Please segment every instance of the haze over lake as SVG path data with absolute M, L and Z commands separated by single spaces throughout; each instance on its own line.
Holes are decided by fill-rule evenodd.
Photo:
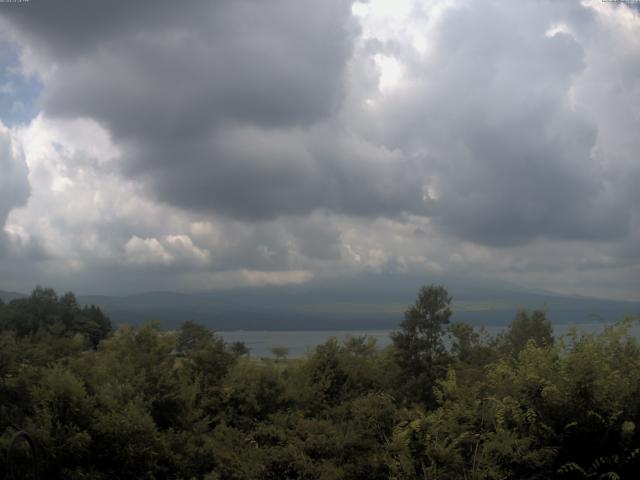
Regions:
M 300 357 L 312 352 L 316 346 L 322 344 L 332 337 L 342 341 L 350 337 L 358 337 L 367 336 L 375 339 L 378 347 L 383 348 L 391 344 L 390 333 L 394 330 L 354 330 L 348 331 L 341 330 L 337 331 L 222 331 L 216 332 L 228 342 L 242 341 L 250 350 L 250 355 L 256 357 L 273 357 L 272 348 L 282 346 L 289 350 L 289 358 Z M 584 324 L 564 324 L 554 325 L 554 336 L 559 337 L 568 333 L 570 329 L 577 328 L 583 334 L 600 332 L 608 325 L 604 323 L 588 323 Z M 493 336 L 503 331 L 506 327 L 496 326 L 489 326 L 484 329 L 487 334 Z M 640 335 L 640 327 L 636 326 L 632 330 L 635 336 Z

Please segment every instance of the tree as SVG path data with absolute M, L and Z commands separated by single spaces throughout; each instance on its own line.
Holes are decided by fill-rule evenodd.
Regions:
M 444 326 L 449 323 L 451 312 L 450 305 L 452 298 L 443 286 L 423 286 L 418 294 L 417 301 L 406 310 L 404 320 L 401 324 L 402 331 L 392 333 L 391 337 L 395 348 L 395 358 L 403 373 L 402 383 L 408 400 L 420 401 L 433 404 L 433 394 L 432 389 L 437 379 L 442 378 L 446 371 L 447 356 L 443 341 Z
M 530 314 L 525 309 L 517 313 L 508 330 L 499 340 L 504 343 L 502 347 L 516 356 L 526 345 L 529 341 L 533 341 L 537 346 L 550 346 L 554 343 L 553 329 L 543 310 L 535 310 Z
M 17 299 L 2 308 L 0 315 L 0 330 L 11 330 L 20 338 L 28 337 L 35 341 L 40 341 L 43 337 L 51 336 L 59 340 L 58 346 L 62 347 L 66 338 L 70 339 L 79 335 L 85 338 L 94 348 L 112 332 L 112 327 L 109 318 L 97 307 L 93 305 L 81 308 L 75 296 L 71 291 L 58 298 L 54 290 L 48 288 L 36 287 L 30 297 Z
M 179 335 L 176 342 L 176 348 L 180 353 L 184 354 L 208 348 L 214 342 L 214 335 L 208 328 L 193 321 L 184 321 L 179 330 Z
M 289 348 L 282 346 L 276 346 L 271 349 L 271 353 L 276 357 L 276 362 L 278 362 L 284 359 L 288 356 L 289 352 Z
M 110 319 L 104 315 L 100 308 L 93 305 L 89 306 L 85 306 L 82 310 L 78 312 L 76 322 L 77 325 L 76 330 L 86 335 L 94 347 L 98 345 L 100 341 L 108 337 L 112 331 L 112 327 Z
M 231 353 L 237 357 L 241 357 L 245 355 L 249 356 L 250 350 L 244 342 L 240 341 L 233 341 L 228 347 Z

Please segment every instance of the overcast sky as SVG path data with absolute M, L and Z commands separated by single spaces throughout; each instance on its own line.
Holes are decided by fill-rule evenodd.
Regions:
M 569 0 L 487 0 L 291 1 L 32 0 L 27 3 L 0 3 L 0 228 L 0 289 L 28 291 L 37 283 L 85 293 L 122 293 L 161 289 L 188 291 L 251 285 L 301 283 L 326 277 L 394 273 L 469 276 L 568 293 L 639 300 L 640 292 L 640 15 L 632 4 Z

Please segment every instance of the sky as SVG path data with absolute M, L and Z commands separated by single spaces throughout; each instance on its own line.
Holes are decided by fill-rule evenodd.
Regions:
M 0 3 L 0 289 L 28 291 L 38 284 L 84 293 L 120 294 L 156 290 L 197 291 L 248 286 L 302 284 L 324 279 L 393 274 L 477 278 L 563 293 L 640 301 L 640 10 L 634 3 L 566 0 L 372 0 L 367 2 L 290 0 L 178 1 L 152 0 L 32 0 L 22 3 Z

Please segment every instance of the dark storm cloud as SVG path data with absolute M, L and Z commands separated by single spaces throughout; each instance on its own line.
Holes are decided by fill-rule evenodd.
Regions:
M 235 217 L 249 219 L 271 218 L 283 214 L 303 214 L 317 208 L 366 216 L 393 215 L 404 210 L 418 211 L 423 208 L 421 193 L 422 178 L 409 168 L 408 163 L 400 154 L 369 145 L 353 138 L 342 138 L 342 133 L 333 131 L 308 134 L 283 131 L 264 131 L 252 128 L 223 129 L 207 144 L 201 146 L 189 145 L 180 150 L 169 148 L 162 152 L 151 146 L 142 155 L 162 155 L 175 158 L 186 153 L 189 158 L 188 165 L 178 162 L 168 162 L 156 168 L 150 183 L 159 197 L 181 207 L 202 210 L 213 209 Z
M 143 180 L 157 199 L 185 208 L 250 219 L 273 218 L 282 214 L 304 214 L 318 208 L 361 215 L 393 215 L 406 210 L 422 210 L 421 178 L 409 171 L 407 160 L 390 151 L 343 138 L 344 133 L 314 127 L 320 123 L 332 123 L 346 93 L 345 71 L 358 30 L 348 2 L 337 0 L 325 2 L 278 1 L 266 3 L 246 0 L 235 2 L 79 2 L 72 6 L 65 2 L 36 3 L 9 12 L 19 34 L 57 66 L 49 75 L 41 102 L 46 113 L 61 116 L 94 118 L 107 128 L 124 151 L 122 170 L 126 175 Z
M 190 15 L 186 14 L 181 3 L 172 3 L 165 16 L 157 14 L 149 26 L 147 18 L 137 30 L 112 33 L 113 37 L 96 44 L 96 48 L 64 60 L 59 72 L 50 79 L 43 101 L 47 112 L 63 115 L 87 115 L 105 123 L 116 137 L 167 143 L 191 141 L 206 135 L 221 122 L 246 122 L 267 127 L 273 127 L 313 123 L 329 115 L 336 107 L 342 95 L 342 77 L 344 64 L 351 51 L 351 41 L 356 32 L 346 2 L 326 2 L 315 8 L 302 2 L 271 2 L 268 8 L 260 2 L 241 1 L 237 2 L 199 2 L 197 9 L 192 3 Z
M 16 9 L 12 6 L 2 10 L 2 15 L 7 18 L 20 30 L 28 33 L 31 39 L 37 42 L 38 46 L 57 58 L 65 59 L 93 52 L 99 45 L 110 42 L 122 35 L 129 35 L 141 30 L 149 31 L 156 24 L 165 20 L 168 15 L 182 17 L 194 14 L 193 10 L 199 2 L 185 2 L 176 9 L 176 3 L 169 0 L 141 1 L 115 0 L 105 2 L 98 0 L 36 0 L 19 5 Z

